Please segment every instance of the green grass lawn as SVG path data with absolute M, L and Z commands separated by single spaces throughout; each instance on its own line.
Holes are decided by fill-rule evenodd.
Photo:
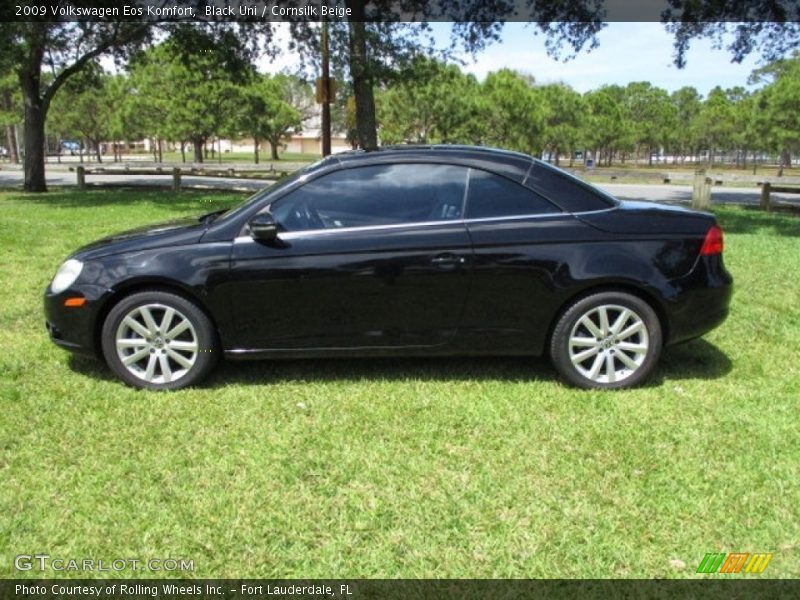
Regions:
M 717 213 L 726 231 L 726 262 L 737 283 L 730 319 L 706 338 L 667 350 L 649 386 L 610 393 L 575 390 L 559 382 L 547 360 L 524 359 L 304 361 L 223 364 L 202 387 L 173 393 L 147 393 L 124 387 L 99 363 L 74 357 L 47 341 L 40 297 L 59 263 L 77 246 L 120 229 L 222 207 L 240 197 L 215 193 L 90 190 L 53 192 L 38 196 L 0 192 L 0 559 L 0 577 L 82 574 L 15 572 L 12 558 L 19 553 L 44 553 L 63 558 L 182 558 L 195 561 L 192 577 L 692 577 L 705 552 L 774 552 L 764 576 L 800 578 L 800 218 L 722 206 Z M 124 572 L 105 575 L 176 576 L 180 573 Z

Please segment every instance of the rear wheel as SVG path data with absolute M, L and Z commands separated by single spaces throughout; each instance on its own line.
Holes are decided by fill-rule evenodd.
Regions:
M 102 346 L 105 359 L 114 372 L 127 383 L 136 387 L 159 390 L 178 389 L 194 384 L 207 375 L 213 367 L 218 354 L 215 331 L 211 322 L 202 310 L 189 300 L 171 293 L 158 291 L 147 291 L 133 294 L 119 302 L 108 314 L 102 329 Z
M 600 292 L 579 300 L 569 307 L 559 320 L 554 330 L 549 351 L 555 367 L 567 380 L 582 388 L 601 388 L 614 389 L 637 385 L 649 375 L 659 358 L 662 344 L 661 326 L 657 316 L 651 307 L 640 298 L 623 292 Z

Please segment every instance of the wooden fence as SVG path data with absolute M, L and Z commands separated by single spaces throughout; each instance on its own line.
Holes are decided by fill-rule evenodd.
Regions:
M 703 168 L 695 171 L 693 183 L 692 207 L 707 211 L 711 206 L 712 189 L 714 185 L 723 185 L 727 183 L 747 183 L 760 186 L 760 209 L 767 211 L 772 209 L 771 192 L 778 192 L 794 194 L 800 194 L 800 177 L 786 176 L 764 176 L 737 174 L 706 172 Z
M 287 169 L 278 170 L 271 164 L 268 169 L 244 169 L 232 167 L 224 168 L 188 167 L 132 167 L 128 166 L 107 168 L 103 167 L 94 167 L 88 168 L 84 166 L 70 167 L 70 170 L 75 170 L 77 178 L 77 185 L 79 189 L 86 189 L 86 175 L 126 175 L 149 176 L 171 176 L 171 188 L 175 191 L 179 191 L 183 186 L 183 176 L 230 179 L 249 179 L 264 180 L 265 184 L 274 182 L 287 176 L 292 171 Z
M 594 178 L 607 178 L 614 183 L 651 183 L 655 181 L 666 183 L 683 183 L 692 185 L 692 208 L 706 210 L 711 208 L 713 187 L 728 184 L 750 184 L 760 187 L 760 207 L 768 211 L 772 209 L 771 192 L 800 194 L 800 177 L 792 176 L 783 176 L 751 175 L 735 173 L 722 173 L 700 169 L 693 171 L 659 171 L 651 170 L 602 168 L 591 171 L 570 169 L 566 169 L 582 178 L 590 174 Z
M 713 186 L 729 183 L 740 184 L 746 183 L 760 186 L 760 207 L 768 212 L 772 208 L 771 197 L 772 192 L 800 194 L 800 177 L 792 176 L 763 176 L 739 174 L 720 173 L 698 169 L 694 173 L 686 172 L 629 171 L 619 170 L 600 170 L 593 172 L 595 176 L 609 177 L 613 181 L 651 181 L 657 179 L 667 183 L 675 183 L 679 182 L 692 184 L 692 208 L 706 210 L 711 207 Z M 302 165 L 281 165 L 282 169 L 276 169 L 273 163 L 267 168 L 257 169 L 245 167 L 213 168 L 201 166 L 179 167 L 99 167 L 88 168 L 83 165 L 76 167 L 78 189 L 86 189 L 86 175 L 126 175 L 160 176 L 171 175 L 171 186 L 174 191 L 179 191 L 183 187 L 182 176 L 189 176 L 230 179 L 253 179 L 273 182 L 285 177 L 291 172 Z

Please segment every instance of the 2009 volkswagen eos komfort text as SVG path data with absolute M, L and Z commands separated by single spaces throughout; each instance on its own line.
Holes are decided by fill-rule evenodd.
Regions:
M 722 262 L 723 233 L 712 215 L 679 208 L 618 200 L 531 156 L 486 148 L 450 146 L 409 146 L 334 155 L 313 164 L 231 210 L 115 235 L 77 250 L 59 269 L 45 294 L 47 327 L 53 341 L 67 349 L 98 354 L 127 383 L 144 388 L 175 389 L 196 383 L 211 370 L 217 358 L 414 355 L 549 355 L 561 375 L 578 387 L 615 388 L 638 384 L 652 371 L 663 346 L 700 336 L 725 320 L 733 283 Z

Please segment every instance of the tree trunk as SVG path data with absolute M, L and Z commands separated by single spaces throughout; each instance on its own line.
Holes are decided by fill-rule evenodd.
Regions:
M 95 152 L 97 160 L 98 163 L 102 163 L 101 146 L 102 145 L 98 142 L 93 142 L 95 146 Z
M 259 140 L 258 138 L 254 138 L 254 160 L 255 164 L 259 164 Z
M 6 125 L 6 134 L 9 157 L 10 161 L 16 164 L 20 163 L 19 162 L 19 156 L 17 150 L 17 145 L 16 134 L 14 125 Z
M 757 154 L 755 150 L 753 152 L 753 175 L 757 175 Z
M 557 146 L 555 150 L 555 164 L 556 166 L 560 166 L 560 150 Z
M 163 156 L 162 141 L 160 137 L 157 141 L 158 160 L 158 164 L 163 163 Z
M 30 192 L 47 192 L 45 173 L 45 135 L 44 128 L 46 116 L 50 101 L 42 98 L 40 94 L 41 60 L 45 49 L 40 43 L 31 47 L 31 55 L 28 59 L 28 67 L 19 71 L 19 78 L 24 104 L 24 122 L 23 126 L 24 146 L 24 190 Z
M 275 161 L 279 160 L 278 149 L 279 140 L 275 139 L 270 139 L 269 141 L 271 149 L 271 158 Z
M 781 153 L 781 157 L 779 169 L 777 177 L 782 177 L 783 175 L 784 169 L 790 166 L 790 154 L 788 150 L 783 150 Z
M 45 174 L 45 158 L 44 149 L 45 139 L 44 126 L 47 110 L 47 104 L 39 97 L 38 82 L 38 76 L 34 84 L 29 81 L 22 81 L 25 108 L 24 129 L 24 190 L 28 192 L 47 192 Z
M 186 143 L 185 141 L 181 141 L 180 148 L 182 160 L 182 163 L 185 163 L 186 161 L 185 147 Z
M 203 149 L 204 151 L 204 140 L 199 138 L 192 139 L 194 151 L 194 162 L 199 163 L 204 163 Z
M 8 154 L 10 161 L 16 164 L 19 163 L 19 158 L 16 134 L 16 129 L 15 124 L 8 124 L 6 127 L 6 144 L 8 148 Z M 13 111 L 13 104 L 10 90 L 6 92 L 2 100 L 3 109 L 9 112 Z
M 374 96 L 367 49 L 364 0 L 346 0 L 346 6 L 352 9 L 349 21 L 349 65 L 353 83 L 353 87 L 356 109 L 356 129 L 358 142 L 361 148 L 368 150 L 377 148 L 377 128 Z

